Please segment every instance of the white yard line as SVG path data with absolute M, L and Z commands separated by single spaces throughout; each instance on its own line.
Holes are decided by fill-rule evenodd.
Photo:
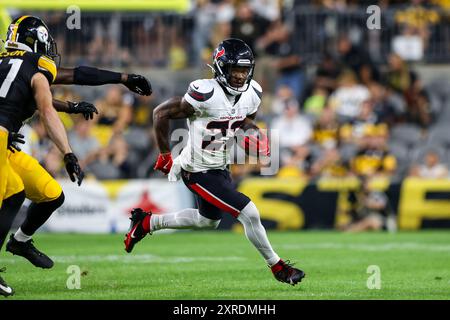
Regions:
M 368 243 L 360 243 L 348 244 L 328 242 L 327 243 L 309 244 L 286 244 L 275 246 L 284 249 L 300 249 L 298 250 L 305 249 L 303 250 L 312 249 L 322 249 L 326 250 L 330 249 L 343 250 L 368 251 L 394 251 L 398 250 L 407 251 L 429 251 L 446 252 L 450 254 L 450 245 L 443 244 L 437 243 L 418 243 L 414 242 L 396 243 L 384 243 L 380 244 Z
M 55 255 L 50 256 L 55 262 L 60 263 L 105 262 L 132 263 L 164 263 L 173 264 L 199 262 L 221 262 L 242 261 L 247 260 L 243 257 L 231 256 L 207 257 L 195 257 L 177 256 L 165 257 L 148 254 L 143 254 L 139 255 L 65 255 L 61 256 Z M 14 263 L 20 261 L 24 261 L 24 259 L 10 258 L 1 257 L 0 261 L 4 263 Z

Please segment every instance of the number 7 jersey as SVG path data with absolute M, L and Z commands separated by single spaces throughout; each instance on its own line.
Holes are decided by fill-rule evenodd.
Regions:
M 44 55 L 36 53 L 19 50 L 14 50 L 0 53 L 0 125 L 6 128 L 10 131 L 18 132 L 23 122 L 34 114 L 36 108 L 33 91 L 31 85 L 31 78 L 38 72 L 43 73 L 51 84 L 56 77 L 57 69 L 53 60 Z
M 261 102 L 262 91 L 261 87 L 256 81 L 252 80 L 248 89 L 240 95 L 236 96 L 226 95 L 224 90 L 215 79 L 202 79 L 191 82 L 184 98 L 195 110 L 195 114 L 187 120 L 189 132 L 189 138 L 187 144 L 182 151 L 179 157 L 180 164 L 183 169 L 190 172 L 197 172 L 214 169 L 225 169 L 231 161 L 230 156 L 230 148 L 234 142 L 235 132 L 243 123 L 246 117 L 256 112 Z

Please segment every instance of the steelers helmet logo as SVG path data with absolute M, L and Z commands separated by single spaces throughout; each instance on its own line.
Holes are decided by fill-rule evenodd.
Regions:
M 43 26 L 39 26 L 37 29 L 37 37 L 39 41 L 43 43 L 47 43 L 48 39 L 48 33 L 47 29 Z

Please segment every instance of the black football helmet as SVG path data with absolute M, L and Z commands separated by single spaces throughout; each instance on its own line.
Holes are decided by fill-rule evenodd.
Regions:
M 213 56 L 213 64 L 211 68 L 213 69 L 215 79 L 221 84 L 232 94 L 239 94 L 247 90 L 253 77 L 255 62 L 254 56 L 250 47 L 242 40 L 234 38 L 223 40 L 214 51 Z M 244 85 L 239 88 L 233 87 L 230 83 L 231 71 L 233 67 L 248 67 L 249 71 Z
M 5 45 L 5 49 L 14 50 L 24 50 L 30 52 L 40 53 L 46 55 L 55 60 L 56 57 L 59 57 L 57 50 L 56 43 L 50 34 L 47 26 L 40 18 L 33 16 L 21 16 L 13 21 L 9 26 L 7 33 Z

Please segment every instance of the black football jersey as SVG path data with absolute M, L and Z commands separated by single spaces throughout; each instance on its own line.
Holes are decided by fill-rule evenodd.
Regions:
M 36 106 L 33 91 L 31 85 L 31 78 L 38 72 L 43 73 L 51 85 L 56 76 L 57 69 L 53 60 L 44 55 L 19 50 L 4 52 L 0 53 L 0 125 L 6 128 L 10 131 L 18 132 L 24 121 L 32 116 L 36 110 Z

